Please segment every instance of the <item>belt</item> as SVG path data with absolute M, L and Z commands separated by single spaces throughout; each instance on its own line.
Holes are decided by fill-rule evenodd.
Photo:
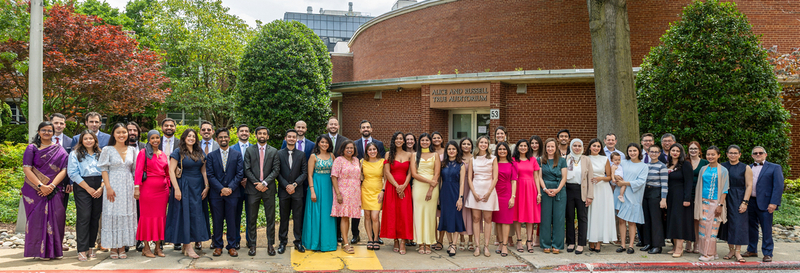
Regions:
M 661 188 L 661 186 L 652 186 L 646 185 L 646 188 L 649 188 L 647 189 L 652 188 Z

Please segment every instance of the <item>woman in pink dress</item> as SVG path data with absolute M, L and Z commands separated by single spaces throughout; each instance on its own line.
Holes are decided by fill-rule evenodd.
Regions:
M 473 244 L 473 237 L 472 212 L 471 208 L 463 207 L 462 210 L 462 216 L 465 224 L 466 232 L 461 233 L 459 250 L 463 250 L 467 249 L 471 251 L 475 250 L 475 246 Z M 472 152 L 474 146 L 472 140 L 466 137 L 461 140 L 459 144 L 462 151 L 462 159 L 466 169 L 466 174 L 464 185 L 464 195 L 466 197 L 470 190 L 469 185 L 470 175 L 473 155 Z M 466 238 L 468 243 L 466 247 L 464 245 Z
M 468 182 L 470 190 L 465 196 L 465 207 L 472 209 L 472 220 L 475 248 L 474 256 L 479 256 L 482 248 L 486 257 L 491 255 L 488 247 L 492 231 L 492 218 L 493 212 L 499 209 L 497 193 L 495 189 L 497 181 L 497 161 L 489 150 L 489 140 L 487 136 L 481 136 L 476 140 L 478 149 L 473 157 Z M 480 233 L 484 232 L 484 245 L 480 248 Z
M 539 193 L 536 180 L 540 175 L 540 167 L 529 146 L 529 142 L 523 139 L 518 141 L 513 156 L 513 161 L 516 163 L 518 176 L 517 185 L 517 194 L 514 209 L 514 226 L 516 233 L 521 235 L 521 223 L 526 223 L 526 243 L 524 248 L 521 241 L 521 236 L 518 237 L 516 249 L 520 252 L 524 252 L 526 247 L 529 253 L 534 253 L 533 238 L 534 231 L 539 228 L 534 226 L 541 222 L 541 196 Z
M 161 138 L 159 132 L 155 130 L 148 131 L 148 142 L 143 150 L 138 155 L 136 163 L 136 169 L 134 177 L 135 184 L 134 193 L 134 197 L 139 200 L 140 214 L 137 230 L 136 240 L 144 241 L 144 248 L 141 255 L 148 257 L 153 258 L 157 255 L 161 257 L 165 256 L 162 251 L 159 243 L 164 240 L 166 220 L 166 209 L 168 201 L 170 182 L 168 174 L 169 166 L 169 155 L 166 154 L 159 150 Z M 149 241 L 155 241 L 155 254 L 151 251 Z
M 350 218 L 361 218 L 361 168 L 360 163 L 355 156 L 355 145 L 351 140 L 347 140 L 342 145 L 340 154 L 334 161 L 331 172 L 331 178 L 333 186 L 335 200 L 333 203 L 331 214 L 332 217 L 341 217 L 340 224 L 341 235 L 344 243 L 342 250 L 349 254 L 354 254 L 353 246 L 346 242 L 350 242 L 348 235 L 350 228 Z
M 499 226 L 497 232 L 502 239 L 502 243 L 500 244 L 495 252 L 504 257 L 508 255 L 507 247 L 509 240 L 510 226 L 514 220 L 514 212 L 516 189 L 516 181 L 518 178 L 516 165 L 511 156 L 510 149 L 506 142 L 499 142 L 495 154 L 498 164 L 498 178 L 496 188 L 499 206 L 499 210 L 493 213 L 492 220 Z

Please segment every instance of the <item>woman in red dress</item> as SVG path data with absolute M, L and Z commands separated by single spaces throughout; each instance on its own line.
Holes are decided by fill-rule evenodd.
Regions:
M 168 176 L 168 155 L 159 150 L 161 138 L 159 132 L 155 130 L 151 130 L 148 134 L 148 142 L 145 149 L 139 152 L 136 164 L 134 197 L 139 200 L 140 211 L 141 213 L 138 225 L 136 239 L 145 242 L 142 254 L 144 256 L 152 258 L 156 256 L 165 257 L 160 247 L 160 241 L 164 241 L 166 221 L 166 210 L 169 193 L 170 182 Z M 148 241 L 154 241 L 155 244 L 154 253 L 150 250 L 150 245 Z M 147 173 L 144 181 L 143 173 Z
M 387 179 L 383 190 L 379 195 L 379 203 L 382 198 L 383 200 L 382 227 L 380 233 L 381 237 L 394 239 L 393 251 L 398 252 L 402 255 L 406 254 L 406 241 L 413 240 L 414 229 L 413 224 L 413 211 L 411 191 L 410 185 L 411 175 L 409 171 L 410 163 L 410 159 L 414 154 L 404 151 L 405 141 L 403 133 L 397 132 L 392 135 L 392 140 L 389 145 L 389 151 L 386 155 L 386 160 L 384 164 L 389 164 L 388 168 L 384 168 L 384 175 Z

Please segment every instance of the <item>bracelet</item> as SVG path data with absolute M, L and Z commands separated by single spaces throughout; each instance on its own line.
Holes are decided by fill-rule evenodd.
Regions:
M 385 192 L 385 189 L 380 190 L 383 192 Z
M 749 200 L 743 200 L 742 203 L 745 204 L 749 205 Z

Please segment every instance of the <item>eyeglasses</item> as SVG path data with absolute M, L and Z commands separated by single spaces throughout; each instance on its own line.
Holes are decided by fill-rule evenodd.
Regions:
M 752 155 L 763 155 L 767 153 L 764 152 L 753 152 Z
M 649 153 L 654 153 L 655 154 L 660 153 L 660 151 L 654 150 L 653 151 L 649 151 Z
M 51 130 L 41 130 L 38 132 L 43 133 L 49 133 L 51 134 L 55 132 Z
M 200 130 L 204 132 L 209 131 L 214 131 L 211 129 L 202 129 Z

